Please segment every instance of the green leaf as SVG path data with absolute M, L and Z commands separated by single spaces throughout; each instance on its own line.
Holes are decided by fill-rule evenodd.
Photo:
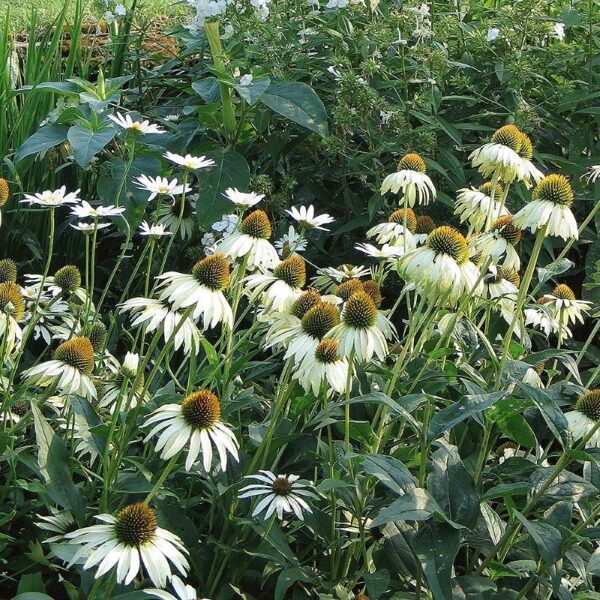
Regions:
M 220 95 L 219 80 L 215 77 L 208 77 L 196 82 L 192 83 L 191 88 L 208 104 L 209 104 L 219 101 Z
M 271 79 L 267 76 L 262 76 L 253 79 L 249 85 L 243 85 L 237 84 L 234 86 L 238 94 L 250 105 L 254 105 L 261 97 L 271 84 Z
M 273 82 L 260 97 L 260 101 L 275 112 L 302 126 L 323 136 L 328 136 L 328 118 L 326 108 L 314 90 L 306 84 L 301 82 Z
M 460 543 L 460 533 L 447 524 L 441 523 L 433 523 L 421 528 L 410 543 L 422 566 L 428 584 L 435 600 L 453 600 L 452 585 L 452 569 L 455 557 L 458 551 Z
M 34 419 L 35 434 L 38 447 L 38 464 L 46 485 L 47 494 L 60 506 L 72 511 L 79 521 L 85 517 L 85 500 L 80 489 L 74 485 L 68 468 L 69 456 L 63 442 L 54 432 L 36 405 L 32 403 L 31 407 Z
M 394 457 L 375 454 L 370 454 L 365 456 L 361 463 L 363 468 L 364 472 L 375 477 L 389 489 L 394 492 L 401 495 L 413 489 L 417 486 L 417 481 L 404 464 Z
M 247 188 L 250 178 L 250 170 L 246 159 L 240 154 L 233 151 L 217 153 L 208 153 L 206 158 L 211 158 L 215 161 L 215 165 L 209 169 L 203 169 L 197 173 L 200 187 L 200 194 L 196 205 L 197 221 L 201 227 L 208 229 L 225 214 L 229 214 L 235 205 L 223 196 L 223 192 L 230 187 L 241 189 Z
M 463 421 L 491 407 L 494 403 L 505 395 L 505 392 L 496 392 L 488 394 L 468 395 L 462 399 L 441 410 L 432 418 L 428 428 L 428 440 L 431 441 L 437 438 L 444 432 L 454 427 Z
M 380 569 L 373 573 L 363 573 L 362 576 L 365 581 L 369 598 L 375 600 L 381 597 L 388 589 L 390 579 L 389 572 L 385 569 Z
M 432 517 L 435 513 L 443 514 L 443 511 L 434 498 L 424 488 L 414 488 L 394 501 L 388 507 L 384 508 L 372 522 L 372 526 L 378 526 L 393 521 L 422 521 L 427 520 Z
M 516 516 L 532 539 L 541 558 L 545 562 L 547 566 L 551 566 L 560 559 L 562 539 L 560 532 L 554 527 L 548 523 L 534 522 L 528 520 L 517 511 L 513 511 Z
M 73 154 L 76 162 L 82 169 L 86 169 L 97 154 L 115 137 L 117 130 L 112 127 L 101 126 L 99 129 L 95 130 L 83 124 L 78 124 L 71 127 L 67 134 L 67 138 L 73 149 Z
M 295 567 L 291 567 L 283 570 L 279 575 L 275 589 L 274 600 L 283 600 L 287 591 L 292 585 L 298 581 L 301 581 L 309 583 L 315 580 L 311 577 L 303 572 L 300 568 Z
M 63 125 L 50 124 L 41 128 L 27 139 L 21 146 L 16 153 L 14 158 L 16 164 L 25 158 L 32 155 L 37 154 L 63 143 L 67 140 L 67 134 L 68 128 Z

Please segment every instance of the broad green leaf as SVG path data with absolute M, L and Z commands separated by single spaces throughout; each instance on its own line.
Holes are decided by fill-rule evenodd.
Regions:
M 541 522 L 533 522 L 528 520 L 516 510 L 514 513 L 532 539 L 540 556 L 547 566 L 550 566 L 559 560 L 561 556 L 561 550 L 562 538 L 560 532 L 550 524 Z
M 434 498 L 424 488 L 414 488 L 398 498 L 387 507 L 383 509 L 373 521 L 371 525 L 376 526 L 382 525 L 391 521 L 422 521 L 430 519 L 436 513 L 443 514 L 443 511 Z
M 94 130 L 82 124 L 78 124 L 71 127 L 67 134 L 68 140 L 72 147 L 74 158 L 81 168 L 86 169 L 94 158 L 115 136 L 117 132 L 115 128 L 111 127 L 102 127 L 98 130 Z
M 67 137 L 68 127 L 62 125 L 50 124 L 41 128 L 28 138 L 21 146 L 16 153 L 14 158 L 16 164 L 25 158 L 32 155 L 37 154 L 54 147 L 67 141 Z
M 208 77 L 199 81 L 192 83 L 192 88 L 208 105 L 218 101 L 220 97 L 219 80 L 215 77 Z
M 452 567 L 460 545 L 460 532 L 445 523 L 432 523 L 421 528 L 410 543 L 422 566 L 428 584 L 435 600 L 453 600 L 452 585 Z
M 43 82 L 36 85 L 27 85 L 18 89 L 17 92 L 42 91 L 61 94 L 60 95 L 75 97 L 79 96 L 80 87 L 72 82 L 66 81 L 64 82 Z
M 256 77 L 249 85 L 243 85 L 237 84 L 234 86 L 238 94 L 250 105 L 254 105 L 261 97 L 271 84 L 271 79 L 267 76 Z
M 38 465 L 45 482 L 48 495 L 60 506 L 72 511 L 78 520 L 83 520 L 85 513 L 85 500 L 79 488 L 74 485 L 69 468 L 69 456 L 62 440 L 54 432 L 36 405 L 32 403 L 31 408 L 33 414 L 35 431 L 38 448 Z
M 208 153 L 206 158 L 211 158 L 215 161 L 215 165 L 208 169 L 204 169 L 198 172 L 199 188 L 199 198 L 196 204 L 197 222 L 203 228 L 208 229 L 225 214 L 229 214 L 233 209 L 234 205 L 228 199 L 223 196 L 223 192 L 230 187 L 234 187 L 243 190 L 247 188 L 250 178 L 250 171 L 246 159 L 239 153 L 232 151 L 218 153 Z
M 362 576 L 365 581 L 369 598 L 370 599 L 376 600 L 382 596 L 388 589 L 390 579 L 389 572 L 385 569 L 379 569 L 373 573 L 363 573 Z
M 301 82 L 273 82 L 260 97 L 261 102 L 277 113 L 306 128 L 323 136 L 328 136 L 327 111 L 319 97 L 311 87 Z
M 274 600 L 283 600 L 288 589 L 295 583 L 299 581 L 310 583 L 315 581 L 314 578 L 307 574 L 301 569 L 297 567 L 292 567 L 283 570 L 279 575 L 275 589 Z
M 397 459 L 391 456 L 387 456 L 376 454 L 368 454 L 363 458 L 362 465 L 364 472 L 375 477 L 388 488 L 395 493 L 401 495 L 415 488 L 417 484 L 417 480 L 403 464 Z

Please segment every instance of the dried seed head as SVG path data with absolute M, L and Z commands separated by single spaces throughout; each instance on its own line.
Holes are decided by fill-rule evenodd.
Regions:
M 334 340 L 327 338 L 322 341 L 317 347 L 315 351 L 315 357 L 318 362 L 326 364 L 330 364 L 334 363 L 340 359 L 338 351 L 339 349 L 339 344 Z
M 129 547 L 139 547 L 149 542 L 154 536 L 157 526 L 156 516 L 153 510 L 143 503 L 137 503 L 125 507 L 117 513 L 114 528 L 117 539 L 123 544 Z
M 201 390 L 192 393 L 185 397 L 182 403 L 182 415 L 187 424 L 198 430 L 208 429 L 214 425 L 219 421 L 221 414 L 220 404 L 217 396 L 208 390 Z
M 426 165 L 424 161 L 420 155 L 416 153 L 409 153 L 402 157 L 398 163 L 398 171 L 405 170 L 409 170 L 416 171 L 422 173 L 426 173 Z
M 240 227 L 241 232 L 251 237 L 262 239 L 269 239 L 271 236 L 271 225 L 268 217 L 266 213 L 259 209 L 251 213 L 245 218 L 243 220 Z
M 321 341 L 329 330 L 339 323 L 339 310 L 332 304 L 322 302 L 309 310 L 302 318 L 302 328 L 305 333 L 311 337 Z
M 417 220 L 415 234 L 428 234 L 432 232 L 435 228 L 435 224 L 433 220 L 430 216 L 426 215 L 421 215 L 417 217 Z
M 275 276 L 293 288 L 302 288 L 306 282 L 306 265 L 304 260 L 301 256 L 294 254 L 277 265 L 273 272 Z
M 362 285 L 365 292 L 370 296 L 374 303 L 377 309 L 381 306 L 382 300 L 382 296 L 379 284 L 375 280 L 369 279 L 371 280 L 365 280 Z
M 510 215 L 501 216 L 492 223 L 491 228 L 492 231 L 498 231 L 504 239 L 514 246 L 520 242 L 522 233 L 521 230 L 512 224 L 513 217 Z
M 220 291 L 224 289 L 229 285 L 230 273 L 229 260 L 221 253 L 216 253 L 199 260 L 192 269 L 192 274 L 200 284 L 214 291 Z
M 552 295 L 559 299 L 564 300 L 575 300 L 576 298 L 575 294 L 569 286 L 565 284 L 559 284 L 553 289 Z
M 562 175 L 556 174 L 550 174 L 539 181 L 532 194 L 532 199 L 546 201 L 560 206 L 569 207 L 572 205 L 574 197 L 573 191 L 567 178 Z
M 576 402 L 575 409 L 590 419 L 596 421 L 600 421 L 600 389 L 594 389 L 582 395 Z
M 4 259 L 0 261 L 0 283 L 12 282 L 16 282 L 17 276 L 17 266 L 15 262 L 11 259 Z
M 5 283 L 0 283 L 0 310 L 9 314 L 17 321 L 19 321 L 23 318 L 25 307 L 25 302 L 19 286 L 15 283 L 10 281 Z
M 445 254 L 453 258 L 458 264 L 462 264 L 468 261 L 469 255 L 466 239 L 456 230 L 449 226 L 442 226 L 433 230 L 427 238 L 426 245 L 433 250 L 437 254 Z
M 321 297 L 318 291 L 313 288 L 310 288 L 301 294 L 292 306 L 291 313 L 299 319 L 302 319 L 309 310 L 321 303 Z
M 346 302 L 352 295 L 358 291 L 363 290 L 363 285 L 361 281 L 357 279 L 350 279 L 341 283 L 336 289 L 335 294 L 341 298 Z
M 54 276 L 54 281 L 64 292 L 73 293 L 81 284 L 81 274 L 78 268 L 73 265 L 65 265 L 56 272 Z
M 88 375 L 92 372 L 94 365 L 94 349 L 88 337 L 80 336 L 69 340 L 59 345 L 55 352 L 55 359 L 75 368 L 83 374 Z
M 371 327 L 375 324 L 377 313 L 377 309 L 371 297 L 364 291 L 359 291 L 351 296 L 344 306 L 344 313 L 343 318 L 345 324 L 354 329 L 365 329 Z
M 25 400 L 19 400 L 10 406 L 10 412 L 17 416 L 22 417 L 30 410 L 30 405 L 29 401 Z
M 105 325 L 100 321 L 96 321 L 92 326 L 89 333 L 89 339 L 92 345 L 93 349 L 95 353 L 99 353 L 103 352 L 106 346 L 107 340 L 107 329 Z
M 414 212 L 411 208 L 407 208 L 406 211 L 403 209 L 399 209 L 395 211 L 391 214 L 389 218 L 389 222 L 395 223 L 403 225 L 404 224 L 405 214 L 406 212 L 406 227 L 411 233 L 415 233 L 417 225 L 417 218 Z
M 522 140 L 521 138 L 522 134 L 520 130 L 514 124 L 509 124 L 498 129 L 492 136 L 491 141 L 508 147 L 514 151 L 519 152 L 521 148 Z

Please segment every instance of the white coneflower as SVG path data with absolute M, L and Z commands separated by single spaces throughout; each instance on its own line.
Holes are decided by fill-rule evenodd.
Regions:
M 17 279 L 18 272 L 17 265 L 15 261 L 9 258 L 0 260 L 0 283 L 5 283 L 10 282 L 15 283 Z
M 518 294 L 518 287 L 520 284 L 520 278 L 517 272 L 511 268 L 490 266 L 491 276 L 487 278 L 485 282 L 487 287 L 489 298 L 495 301 L 492 305 L 492 308 L 500 311 L 504 319 L 510 323 L 513 318 Z
M 522 379 L 523 383 L 525 383 L 533 387 L 539 388 L 543 388 L 544 386 L 541 376 L 545 368 L 545 363 L 541 362 L 534 366 L 527 369 Z
M 141 325 L 147 333 L 163 328 L 163 337 L 166 344 L 170 339 L 173 333 L 180 323 L 183 313 L 175 310 L 167 303 L 159 300 L 140 297 L 127 300 L 120 307 L 120 312 L 129 311 L 135 315 L 131 322 L 132 327 Z M 193 352 L 198 352 L 201 334 L 193 320 L 188 316 L 175 335 L 172 346 L 176 350 L 183 346 L 185 354 L 189 356 Z
M 367 267 L 344 264 L 337 267 L 327 267 L 318 270 L 318 275 L 314 279 L 314 285 L 320 289 L 328 291 L 335 287 L 338 284 L 346 280 L 364 277 L 370 275 L 370 269 Z
M 68 297 L 72 295 L 79 299 L 83 303 L 87 302 L 88 298 L 86 291 L 81 286 L 81 274 L 78 268 L 73 265 L 66 265 L 57 270 L 53 276 L 48 276 L 44 279 L 42 275 L 32 274 L 26 274 L 25 277 L 27 284 L 32 290 L 39 291 L 39 287 L 44 280 L 44 287 L 42 294 L 49 293 L 52 297 L 63 296 Z M 37 298 L 37 293 L 33 298 Z
M 29 194 L 25 194 L 25 198 L 21 202 L 46 208 L 54 208 L 69 204 L 74 204 L 80 201 L 79 195 L 80 191 L 78 188 L 75 192 L 66 193 L 66 187 L 64 186 L 54 191 L 48 190 L 41 193 Z
M 600 177 L 600 165 L 591 165 L 582 176 L 581 179 L 584 179 L 588 184 L 596 182 Z
M 173 203 L 169 203 L 160 207 L 158 214 L 159 223 L 163 225 L 168 230 L 173 233 L 178 229 L 179 235 L 183 241 L 191 237 L 196 226 L 195 217 L 195 211 L 192 202 L 187 198 L 176 198 Z
M 524 133 L 520 131 L 520 140 L 521 144 L 518 153 L 523 163 L 524 173 L 523 180 L 527 187 L 531 187 L 531 180 L 537 183 L 539 181 L 545 176 L 543 174 L 531 161 L 534 151 L 532 143 L 529 137 Z
M 127 131 L 134 134 L 161 134 L 165 133 L 165 130 L 159 126 L 151 123 L 147 120 L 139 121 L 134 121 L 129 114 L 124 115 L 118 112 L 116 115 L 109 114 L 108 117 L 117 125 Z
M 513 218 L 513 224 L 521 229 L 528 229 L 534 232 L 546 226 L 548 235 L 560 237 L 566 240 L 570 238 L 578 239 L 578 230 L 576 221 L 570 207 L 572 206 L 574 195 L 570 183 L 566 177 L 556 174 L 552 174 L 543 178 L 537 185 L 532 194 L 532 201 L 525 205 Z
M 403 255 L 404 251 L 402 247 L 393 245 L 385 244 L 380 248 L 368 243 L 360 243 L 355 245 L 355 249 L 363 253 L 372 258 L 385 259 L 396 259 Z
M 522 132 L 514 125 L 510 124 L 502 127 L 493 134 L 490 142 L 478 148 L 470 154 L 469 158 L 472 162 L 473 167 L 476 167 L 485 178 L 498 179 L 510 184 L 515 180 L 523 180 L 527 174 L 526 166 L 519 154 L 522 144 Z
M 22 332 L 19 323 L 24 317 L 25 309 L 25 301 L 22 295 L 20 286 L 10 280 L 0 284 L 0 338 L 3 342 L 7 354 L 11 354 L 16 345 L 22 340 Z
M 82 569 L 91 569 L 97 566 L 95 577 L 99 578 L 116 567 L 116 583 L 130 584 L 143 568 L 152 582 L 159 587 L 164 587 L 167 581 L 172 575 L 170 563 L 180 573 L 185 576 L 189 567 L 186 557 L 187 551 L 179 537 L 164 529 L 158 527 L 155 512 L 144 503 L 127 505 L 114 516 L 109 514 L 101 514 L 94 517 L 103 524 L 89 526 L 66 534 L 65 538 L 72 544 L 82 545 L 69 562 L 68 568 L 82 557 L 86 559 Z
M 156 238 L 172 235 L 172 231 L 167 231 L 165 225 L 161 223 L 151 225 L 146 221 L 141 221 L 139 229 L 140 229 L 139 234 L 145 236 Z
M 503 195 L 503 189 L 501 185 L 497 184 L 492 198 L 492 186 L 490 182 L 486 182 L 477 189 L 473 188 L 465 188 L 457 190 L 457 198 L 455 206 L 454 214 L 460 217 L 460 223 L 468 222 L 472 232 L 479 232 L 487 228 L 490 221 L 494 221 L 501 216 L 509 214 L 508 210 L 502 206 L 501 199 Z
M 258 273 L 250 275 L 244 280 L 249 290 L 254 290 L 254 294 L 261 294 L 261 302 L 266 309 L 272 309 L 276 311 L 287 310 L 299 297 L 306 282 L 306 267 L 304 259 L 295 254 L 285 259 L 274 268 L 272 273 Z
M 323 382 L 327 382 L 329 394 L 332 390 L 343 394 L 347 383 L 349 366 L 347 360 L 339 355 L 339 344 L 333 339 L 324 339 L 316 348 L 314 352 L 306 355 L 302 361 L 296 364 L 293 377 L 298 380 L 306 392 L 312 391 L 314 395 L 318 396 Z
M 287 234 L 285 232 L 279 240 L 275 241 L 274 246 L 282 258 L 286 258 L 291 254 L 296 253 L 300 253 L 306 250 L 307 246 L 307 240 L 301 237 L 299 233 L 295 229 L 293 225 L 290 225 Z
M 565 416 L 574 441 L 577 441 L 585 437 L 597 426 L 600 419 L 600 389 L 593 389 L 580 396 L 575 405 L 574 410 L 567 412 Z M 600 427 L 587 442 L 593 446 L 600 447 Z
M 466 240 L 458 231 L 448 226 L 443 226 L 435 229 L 430 233 L 424 246 L 402 257 L 399 262 L 398 268 L 401 275 L 407 280 L 415 283 L 418 291 L 434 302 L 444 300 L 452 305 L 456 304 L 463 295 L 472 291 L 476 293 L 482 290 L 481 282 L 477 285 L 477 289 L 473 290 L 480 276 L 479 270 L 469 259 L 469 254 Z
M 242 499 L 260 496 L 264 496 L 257 504 L 252 513 L 253 518 L 263 512 L 265 520 L 270 518 L 272 514 L 276 513 L 279 519 L 283 519 L 284 513 L 294 513 L 298 519 L 303 520 L 303 511 L 312 513 L 311 508 L 303 498 L 317 498 L 316 494 L 312 490 L 310 482 L 300 480 L 297 475 L 278 475 L 266 470 L 260 470 L 258 474 L 245 476 L 245 479 L 255 480 L 259 482 L 241 488 L 238 498 Z
M 209 600 L 207 599 L 203 599 L 198 597 L 195 589 L 190 585 L 186 585 L 180 578 L 173 574 L 170 579 L 170 583 L 176 595 L 174 595 L 164 590 L 153 588 L 148 588 L 141 591 L 146 594 L 162 600 Z
M 143 174 L 135 178 L 137 181 L 136 186 L 149 192 L 150 194 L 147 200 L 150 202 L 159 195 L 164 195 L 172 197 L 184 193 L 184 186 L 179 184 L 175 178 L 170 181 L 166 178 L 158 176 L 159 177 L 149 177 Z M 190 193 L 192 188 L 187 184 L 185 188 L 185 193 Z
M 285 211 L 288 214 L 302 227 L 310 229 L 317 229 L 326 231 L 328 230 L 324 225 L 334 222 L 334 218 L 327 214 L 315 215 L 314 205 L 311 205 L 307 209 L 304 205 L 298 209 L 295 207 Z
M 37 302 L 36 311 L 35 310 L 36 317 L 33 335 L 34 340 L 43 339 L 49 346 L 55 334 L 56 327 L 60 326 L 70 314 L 70 308 L 68 304 L 62 300 L 52 299 L 48 296 L 42 294 Z M 22 287 L 21 292 L 30 302 L 30 306 L 35 306 L 38 295 L 36 290 L 31 289 L 24 291 Z M 25 320 L 30 320 L 32 316 L 28 309 L 25 315 Z M 33 298 L 29 295 L 33 293 Z
M 96 389 L 91 379 L 92 372 L 94 365 L 94 352 L 90 340 L 84 336 L 80 336 L 67 341 L 59 345 L 54 354 L 54 359 L 39 364 L 24 371 L 23 376 L 26 383 L 44 387 L 55 384 L 58 390 L 64 394 L 77 394 L 89 398 L 96 398 Z
M 547 337 L 552 334 L 560 335 L 564 339 L 572 338 L 572 332 L 565 324 L 561 324 L 555 309 L 550 303 L 551 299 L 547 296 L 543 296 L 538 299 L 536 304 L 531 308 L 524 309 L 525 325 L 530 325 L 543 331 Z
M 576 299 L 575 293 L 565 284 L 558 284 L 551 293 L 546 295 L 547 304 L 555 309 L 557 320 L 566 327 L 571 323 L 575 324 L 578 321 L 583 324 L 585 315 L 593 304 L 590 302 Z
M 233 313 L 222 291 L 229 286 L 230 274 L 229 261 L 222 253 L 216 253 L 198 261 L 194 266 L 191 274 L 184 274 L 176 272 L 167 272 L 157 278 L 162 289 L 159 299 L 164 300 L 168 299 L 174 310 L 185 309 L 193 306 L 192 318 L 196 320 L 203 316 L 203 329 L 214 328 L 220 321 L 230 328 L 233 324 Z
M 406 246 L 407 250 L 416 248 L 416 243 L 414 235 L 417 225 L 417 219 L 413 210 L 408 208 L 405 215 L 404 209 L 398 209 L 390 215 L 387 222 L 381 223 L 369 229 L 366 233 L 367 238 L 374 238 L 380 244 L 388 244 L 403 248 L 405 244 L 404 240 L 406 237 Z M 406 220 L 406 232 L 403 226 Z
M 223 194 L 225 197 L 238 207 L 250 208 L 259 202 L 264 198 L 265 194 L 257 194 L 253 192 L 241 192 L 236 188 L 227 188 Z
M 394 329 L 389 322 L 377 309 L 372 297 L 365 290 L 359 290 L 351 295 L 345 303 L 342 311 L 341 322 L 330 330 L 327 334 L 327 338 L 331 338 L 339 343 L 339 350 L 342 356 L 347 357 L 353 354 L 358 361 L 369 361 L 375 354 L 380 360 L 384 360 L 388 350 L 386 337 L 390 338 Z
M 197 170 L 214 166 L 215 164 L 214 160 L 208 159 L 204 156 L 197 157 L 187 154 L 184 156 L 169 152 L 165 152 L 164 157 L 168 159 L 168 160 L 185 168 L 191 170 Z
M 502 266 L 519 271 L 521 262 L 519 255 L 515 248 L 521 239 L 521 230 L 513 225 L 513 218 L 511 215 L 504 215 L 495 220 L 490 226 L 490 230 L 472 238 L 469 243 L 475 254 L 479 254 L 484 259 L 491 255 L 492 259 L 492 264 L 502 264 Z
M 110 227 L 112 223 L 100 223 L 95 221 L 90 223 L 80 222 L 76 224 L 70 224 L 71 227 L 87 235 L 94 233 L 96 231 Z
M 126 406 L 121 406 L 121 410 L 126 410 L 135 407 L 141 402 L 146 402 L 149 398 L 148 394 L 141 396 L 144 389 L 144 378 L 143 373 L 138 379 L 139 355 L 135 353 L 127 352 L 122 365 L 111 366 L 112 376 L 104 383 L 100 387 L 100 399 L 98 405 L 103 408 L 108 408 L 112 414 L 116 408 L 116 403 L 119 396 L 122 392 L 124 398 L 129 398 L 131 395 L 131 402 Z M 125 389 L 122 388 L 127 377 L 127 384 Z
M 91 217 L 94 218 L 109 217 L 118 216 L 125 212 L 125 208 L 120 208 L 113 205 L 105 206 L 97 206 L 95 209 L 89 202 L 82 200 L 80 205 L 71 207 L 71 214 L 81 218 Z
M 414 237 L 416 245 L 423 245 L 426 241 L 428 236 L 436 227 L 435 223 L 431 217 L 427 215 L 419 215 L 416 219 L 417 222 Z
M 9 406 L 7 411 L 3 412 L 0 416 L 0 422 L 11 424 L 17 424 L 30 413 L 30 402 L 27 400 L 19 400 L 14 402 Z M 4 377 L 0 377 L 0 383 L 8 385 L 8 380 Z
M 259 268 L 272 269 L 279 263 L 279 258 L 275 249 L 268 240 L 271 236 L 271 225 L 267 214 L 261 210 L 255 210 L 243 219 L 238 229 L 219 243 L 218 250 L 234 259 L 247 256 L 247 266 L 251 269 Z
M 145 442 L 158 435 L 154 450 L 161 453 L 161 458 L 167 461 L 189 444 L 185 465 L 185 469 L 189 471 L 201 453 L 204 470 L 208 473 L 212 469 L 213 443 L 219 455 L 221 471 L 225 471 L 227 466 L 228 453 L 238 463 L 238 443 L 234 434 L 221 420 L 221 408 L 217 396 L 208 390 L 200 390 L 187 395 L 180 404 L 169 404 L 159 407 L 146 421 L 145 426 L 154 426 L 144 440 Z
M 397 171 L 387 176 L 383 181 L 380 192 L 384 194 L 388 192 L 397 193 L 401 191 L 403 196 L 406 200 L 409 207 L 413 207 L 417 202 L 420 204 L 427 204 L 436 197 L 436 190 L 434 185 L 430 178 L 426 174 L 426 166 L 424 161 L 421 156 L 415 153 L 408 153 L 398 161 Z
M 45 543 L 52 543 L 62 540 L 65 534 L 72 530 L 75 524 L 75 521 L 71 513 L 67 511 L 59 511 L 51 507 L 50 506 L 51 515 L 46 516 L 37 514 L 39 521 L 34 524 L 41 530 L 51 532 L 53 535 L 44 540 Z

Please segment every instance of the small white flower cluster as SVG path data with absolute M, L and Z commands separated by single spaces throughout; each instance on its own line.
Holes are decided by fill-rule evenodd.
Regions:
M 221 238 L 233 233 L 239 224 L 240 217 L 234 213 L 230 215 L 223 215 L 221 219 L 213 224 L 211 227 L 212 231 L 204 233 L 201 239 L 201 243 L 203 247 L 204 252 L 207 256 L 215 253 L 219 242 Z

